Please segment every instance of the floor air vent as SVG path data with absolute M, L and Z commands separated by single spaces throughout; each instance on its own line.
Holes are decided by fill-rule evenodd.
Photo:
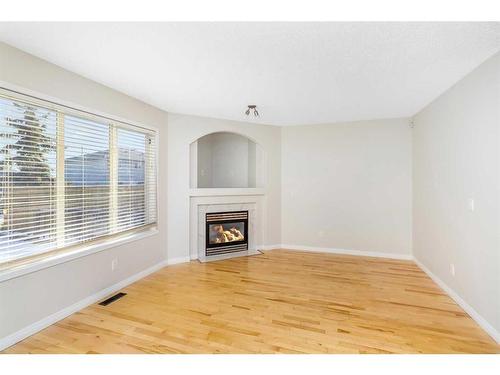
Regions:
M 119 299 L 125 296 L 127 294 L 125 293 L 120 292 L 99 303 L 99 305 L 104 306 L 106 306 Z

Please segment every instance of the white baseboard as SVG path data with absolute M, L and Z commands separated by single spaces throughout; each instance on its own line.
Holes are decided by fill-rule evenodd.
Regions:
M 364 251 L 344 249 L 332 248 L 326 248 L 305 246 L 299 245 L 282 244 L 275 248 L 291 250 L 306 251 L 326 253 L 358 256 L 375 257 L 395 259 L 402 260 L 412 260 L 413 256 L 410 254 L 403 254 L 391 253 L 368 251 Z
M 131 276 L 84 299 L 44 318 L 20 330 L 0 339 L 0 351 L 5 349 L 55 323 L 80 310 L 129 285 L 168 265 L 166 261 L 162 261 L 162 262 Z
M 451 288 L 446 284 L 438 277 L 427 268 L 422 262 L 415 258 L 414 259 L 415 263 L 441 288 L 473 319 L 481 328 L 485 331 L 500 345 L 500 332 L 496 330 L 493 326 L 476 311 Z
M 187 257 L 179 257 L 168 259 L 167 258 L 167 263 L 168 265 L 172 265 L 189 262 L 191 261 L 191 259 L 188 255 Z

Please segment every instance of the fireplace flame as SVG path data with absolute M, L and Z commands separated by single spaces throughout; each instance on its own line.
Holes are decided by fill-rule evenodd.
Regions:
M 226 243 L 231 242 L 240 241 L 244 240 L 244 235 L 236 227 L 232 226 L 226 229 L 223 224 L 220 224 L 211 226 L 212 231 L 215 232 L 215 237 L 212 243 Z

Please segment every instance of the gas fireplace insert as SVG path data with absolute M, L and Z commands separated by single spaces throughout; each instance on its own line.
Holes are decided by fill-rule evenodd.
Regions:
M 234 211 L 232 212 L 219 212 L 206 214 L 206 246 L 205 255 L 208 256 L 220 255 L 248 250 L 248 211 Z

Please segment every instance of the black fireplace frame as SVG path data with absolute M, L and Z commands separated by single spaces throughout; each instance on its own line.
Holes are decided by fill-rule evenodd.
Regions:
M 241 211 L 210 212 L 205 214 L 205 255 L 210 256 L 226 254 L 248 250 L 248 210 Z M 238 222 L 244 222 L 244 240 L 228 242 L 224 243 L 210 244 L 210 232 L 209 234 L 210 225 L 218 224 L 235 223 Z M 222 215 L 227 215 L 229 214 L 237 215 L 240 214 L 245 214 L 245 218 L 234 218 L 209 220 L 209 216 Z

